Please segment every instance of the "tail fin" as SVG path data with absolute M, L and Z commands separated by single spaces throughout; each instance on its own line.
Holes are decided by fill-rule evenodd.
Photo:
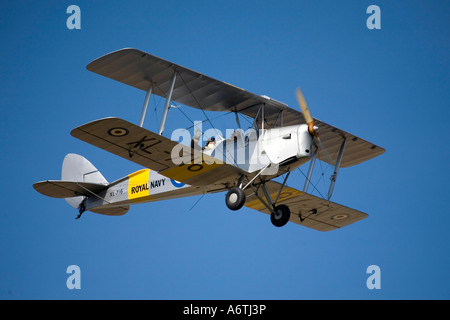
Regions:
M 62 168 L 61 181 L 68 181 L 87 182 L 101 184 L 108 184 L 108 182 L 89 160 L 80 155 L 71 153 L 66 155 L 63 162 Z
M 70 153 L 66 155 L 63 161 L 61 179 L 63 181 L 69 181 L 90 183 L 103 185 L 107 186 L 108 182 L 98 170 L 91 162 L 82 156 L 77 154 Z M 74 197 L 66 198 L 64 199 L 73 207 L 77 209 L 84 198 L 83 196 Z

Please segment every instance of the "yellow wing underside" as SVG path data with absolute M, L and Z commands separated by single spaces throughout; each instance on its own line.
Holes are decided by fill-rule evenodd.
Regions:
M 290 221 L 294 223 L 320 231 L 331 231 L 351 224 L 367 217 L 367 214 L 323 199 L 303 192 L 293 188 L 285 186 L 282 191 L 277 201 L 277 205 L 283 204 L 288 206 L 291 212 Z M 265 207 L 257 197 L 253 195 L 251 190 L 246 190 L 247 197 L 245 206 L 270 215 L 269 210 Z M 275 199 L 282 185 L 274 181 L 267 181 L 266 185 L 273 200 Z

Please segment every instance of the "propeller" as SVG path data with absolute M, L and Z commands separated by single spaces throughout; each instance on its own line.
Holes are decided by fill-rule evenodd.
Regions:
M 303 94 L 299 87 L 296 90 L 296 94 L 298 102 L 304 118 L 308 126 L 308 130 L 311 135 L 312 135 L 314 139 L 318 141 L 320 147 L 324 153 L 328 160 L 330 164 L 333 164 L 334 162 L 333 158 L 330 156 L 326 149 L 323 145 L 318 133 L 318 127 L 314 125 L 314 120 L 312 117 L 309 109 Z
M 311 115 L 307 104 L 303 94 L 299 87 L 296 90 L 297 99 L 301 110 L 305 120 L 308 125 L 308 130 L 310 134 L 316 137 L 318 137 L 318 133 L 314 128 L 314 120 Z

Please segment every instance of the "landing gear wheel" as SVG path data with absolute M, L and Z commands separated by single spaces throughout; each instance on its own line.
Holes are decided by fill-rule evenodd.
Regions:
M 226 195 L 226 199 L 225 199 L 227 207 L 232 210 L 238 210 L 244 205 L 245 201 L 245 195 L 243 190 L 238 187 L 233 187 L 231 188 L 230 188 Z
M 271 213 L 271 221 L 273 225 L 277 227 L 281 227 L 285 225 L 289 220 L 290 216 L 290 209 L 285 205 L 280 205 L 274 208 L 274 212 Z

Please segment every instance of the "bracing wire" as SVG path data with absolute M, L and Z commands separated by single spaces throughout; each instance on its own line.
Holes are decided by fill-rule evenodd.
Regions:
M 189 210 L 189 212 L 200 202 L 206 193 L 203 193 L 202 195 L 194 204 Z
M 310 179 L 310 184 L 313 188 L 313 189 L 317 191 L 324 200 L 325 198 L 320 191 L 316 186 L 316 184 L 314 184 Z M 307 178 L 307 177 L 300 168 L 297 168 L 298 171 L 302 173 L 301 174 L 305 177 L 306 180 Z M 323 172 L 322 175 L 323 177 Z

